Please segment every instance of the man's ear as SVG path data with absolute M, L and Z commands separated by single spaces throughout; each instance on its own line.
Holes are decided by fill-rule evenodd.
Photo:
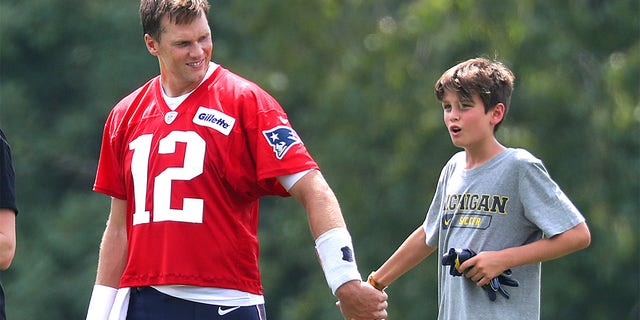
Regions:
M 144 41 L 147 48 L 151 55 L 156 56 L 158 55 L 158 43 L 151 35 L 147 34 L 145 34 L 144 37 Z

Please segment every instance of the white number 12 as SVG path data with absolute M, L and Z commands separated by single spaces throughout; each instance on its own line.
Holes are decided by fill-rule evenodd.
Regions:
M 194 131 L 174 131 L 159 141 L 158 154 L 175 154 L 177 142 L 185 143 L 186 147 L 183 167 L 174 167 L 166 169 L 155 177 L 152 195 L 153 199 L 153 222 L 168 221 L 203 223 L 203 199 L 193 198 L 184 198 L 182 209 L 170 209 L 172 186 L 172 181 L 178 180 L 185 181 L 192 179 L 203 173 L 206 142 Z M 148 173 L 152 139 L 152 134 L 144 134 L 129 143 L 129 147 L 133 152 L 131 166 L 134 188 L 134 199 L 135 211 L 133 215 L 133 225 L 150 223 L 150 212 L 146 207 L 146 201 L 149 178 Z

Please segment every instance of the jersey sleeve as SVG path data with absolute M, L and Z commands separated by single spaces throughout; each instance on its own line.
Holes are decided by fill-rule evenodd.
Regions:
M 115 108 L 109 115 L 104 128 L 95 182 L 94 183 L 93 190 L 115 198 L 126 199 L 126 192 L 121 161 L 118 156 L 120 148 L 120 139 L 117 134 L 118 130 L 117 115 Z
M 311 169 L 318 169 L 318 165 L 310 155 L 302 140 L 291 124 L 284 110 L 274 98 L 264 91 L 257 98 L 257 111 L 255 121 L 255 131 L 249 133 L 253 136 L 256 171 L 258 181 L 262 183 L 273 180 L 277 182 L 277 177 L 288 175 Z
M 235 135 L 228 154 L 226 164 L 225 176 L 234 181 L 233 187 L 253 197 L 260 197 L 268 195 L 290 196 L 276 177 L 292 174 L 311 169 L 315 169 L 319 167 L 308 152 L 302 140 L 291 125 L 284 110 L 272 96 L 252 82 L 241 80 L 235 87 L 234 93 L 228 92 L 224 95 L 231 97 L 238 115 L 239 132 Z
M 276 177 L 295 173 L 306 170 L 318 168 L 317 164 L 310 155 L 301 138 L 291 125 L 286 115 L 282 109 L 276 108 L 259 114 L 259 119 L 257 143 L 257 167 L 258 175 L 260 179 Z

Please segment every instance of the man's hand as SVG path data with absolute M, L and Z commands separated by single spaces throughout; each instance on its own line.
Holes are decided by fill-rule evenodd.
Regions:
M 387 315 L 386 309 L 388 305 L 387 301 L 388 297 L 387 294 L 376 289 L 367 283 L 355 279 L 344 284 L 337 289 L 336 294 L 339 300 L 336 304 L 340 308 L 343 315 L 346 320 L 377 320 L 386 319 Z

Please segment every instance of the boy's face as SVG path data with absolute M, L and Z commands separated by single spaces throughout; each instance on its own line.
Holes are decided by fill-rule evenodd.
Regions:
M 494 140 L 494 128 L 496 121 L 495 108 L 492 108 L 489 112 L 485 113 L 484 105 L 478 94 L 472 94 L 473 101 L 461 100 L 456 92 L 449 91 L 445 91 L 442 102 L 445 124 L 448 130 L 453 144 L 458 147 L 466 149 L 477 149 L 481 148 Z

